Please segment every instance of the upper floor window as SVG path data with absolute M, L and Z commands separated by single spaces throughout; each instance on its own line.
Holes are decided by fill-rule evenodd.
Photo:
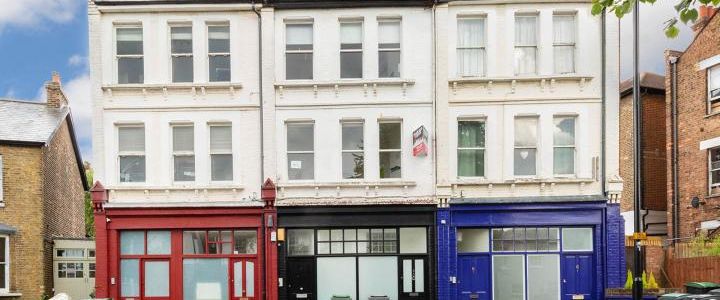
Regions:
M 193 51 L 192 28 L 191 26 L 174 26 L 170 28 L 171 32 L 171 46 L 172 68 L 172 82 L 193 82 Z
M 519 176 L 532 176 L 536 175 L 537 167 L 538 118 L 534 116 L 525 116 L 521 117 L 516 117 L 514 123 L 514 175 Z
M 287 123 L 287 150 L 288 172 L 288 179 L 293 180 L 309 180 L 314 179 L 314 123 Z
M 709 190 L 711 195 L 720 194 L 720 146 L 715 148 L 709 149 Z
M 286 24 L 286 45 L 285 49 L 286 53 L 286 79 L 313 79 L 313 23 L 301 23 L 299 24 Z
M 211 171 L 211 181 L 233 181 L 233 163 L 232 140 L 232 126 L 229 124 L 218 124 L 210 126 L 210 149 Z
M 144 78 L 143 31 L 142 27 L 122 27 L 116 29 L 116 53 L 118 84 L 144 83 Z
M 527 75 L 536 74 L 537 60 L 537 15 L 515 15 L 515 59 L 514 63 L 516 75 Z
M 553 132 L 554 146 L 553 158 L 554 174 L 559 175 L 564 175 L 575 174 L 575 155 L 576 151 L 575 144 L 575 124 L 576 122 L 575 117 L 554 117 L 554 128 Z
M 554 31 L 553 38 L 554 64 L 554 72 L 557 74 L 575 73 L 575 41 L 576 37 L 575 30 L 576 26 L 575 15 L 553 15 L 553 27 Z
M 0 260 L 0 292 L 7 293 L 9 292 L 10 272 L 9 267 L 10 261 L 9 236 L 5 235 L 0 235 L 0 257 L 3 260 Z
M 342 175 L 343 179 L 360 179 L 364 178 L 364 124 L 361 122 L 342 122 Z
M 401 147 L 402 127 L 402 123 L 398 121 L 394 121 L 392 122 L 383 122 L 379 123 L 379 164 L 380 178 L 401 178 L 402 152 Z
M 457 175 L 460 177 L 483 177 L 485 168 L 484 166 L 485 160 L 485 122 L 480 120 L 463 120 L 458 122 L 458 134 L 457 157 Z
M 398 78 L 402 75 L 400 74 L 401 54 L 401 21 L 398 19 L 389 19 L 387 20 L 380 20 L 378 26 L 379 43 L 378 46 L 379 78 Z
M 363 25 L 362 21 L 344 21 L 340 23 L 340 37 L 341 41 L 340 50 L 340 68 L 341 78 L 363 78 Z
M 710 113 L 720 112 L 720 65 L 712 66 L 708 71 L 708 97 L 709 101 L 708 105 Z
M 0 202 L 1 204 L 4 200 L 3 195 L 3 180 L 4 176 L 3 167 L 3 157 L 4 156 L 0 155 Z
M 137 126 L 122 126 L 118 128 L 118 149 L 119 171 L 119 176 L 120 182 L 144 182 L 146 177 L 145 148 L 145 129 L 142 124 Z
M 227 25 L 208 25 L 208 55 L 209 77 L 209 82 L 229 82 L 231 79 L 231 65 L 230 42 L 230 27 Z
M 483 76 L 485 73 L 485 19 L 476 17 L 459 17 L 457 23 L 457 71 L 459 76 L 467 77 L 478 76 Z
M 195 181 L 195 166 L 194 143 L 194 126 L 190 124 L 188 125 L 178 125 L 172 126 L 173 146 L 174 181 L 180 182 L 185 181 Z

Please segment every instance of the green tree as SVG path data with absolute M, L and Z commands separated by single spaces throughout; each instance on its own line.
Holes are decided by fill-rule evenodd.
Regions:
M 699 14 L 697 8 L 698 5 L 712 5 L 716 6 L 720 4 L 720 0 L 673 0 L 675 3 L 674 7 L 678 14 L 677 16 L 670 19 L 665 22 L 665 32 L 666 36 L 673 38 L 679 34 L 678 23 L 678 19 L 685 24 L 695 22 L 698 18 Z M 598 15 L 605 11 L 613 13 L 619 18 L 631 12 L 637 0 L 592 0 L 592 14 Z M 652 5 L 658 0 L 638 0 L 643 3 Z
M 95 237 L 94 222 L 94 216 L 93 207 L 90 191 L 85 192 L 84 201 L 84 212 L 85 226 L 86 236 L 91 237 Z M 85 162 L 85 169 L 87 181 L 92 187 L 93 184 L 93 170 L 89 162 Z

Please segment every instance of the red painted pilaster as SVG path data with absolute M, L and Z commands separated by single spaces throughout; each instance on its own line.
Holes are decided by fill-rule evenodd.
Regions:
M 265 289 L 266 293 L 265 300 L 278 300 L 278 279 L 277 230 L 277 211 L 275 207 L 276 192 L 276 188 L 273 182 L 268 178 L 263 185 L 261 197 L 265 204 L 263 211 L 263 217 L 265 230 L 264 257 L 265 262 L 264 266 L 265 270 Z
M 109 263 L 108 258 L 108 243 L 106 215 L 104 205 L 108 199 L 106 190 L 98 180 L 90 191 L 94 212 L 95 235 L 96 249 L 95 294 L 95 298 L 109 298 L 109 284 L 108 267 Z

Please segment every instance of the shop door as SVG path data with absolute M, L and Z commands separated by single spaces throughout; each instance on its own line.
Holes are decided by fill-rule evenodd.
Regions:
M 490 259 L 489 255 L 460 255 L 458 258 L 458 274 L 457 283 L 459 300 L 491 300 L 491 295 L 490 290 L 491 286 Z
M 587 254 L 572 254 L 570 255 L 564 255 L 562 265 L 562 300 L 595 300 L 593 289 L 594 285 L 593 267 L 592 260 L 593 255 Z
M 288 299 L 292 300 L 297 299 L 305 299 L 312 300 L 316 299 L 316 263 L 314 258 L 289 258 L 287 261 L 287 291 Z
M 426 299 L 426 290 L 427 286 L 426 273 L 426 269 L 427 263 L 425 258 L 421 257 L 404 257 L 399 260 L 399 273 L 400 292 L 399 296 L 400 300 L 415 300 Z
M 252 300 L 256 299 L 257 281 L 255 261 L 252 259 L 241 258 L 243 259 L 235 259 L 231 260 L 230 281 L 232 300 Z
M 142 295 L 141 299 L 152 300 L 170 300 L 170 295 L 169 281 L 170 275 L 169 260 L 163 259 L 143 259 L 141 268 L 141 291 Z

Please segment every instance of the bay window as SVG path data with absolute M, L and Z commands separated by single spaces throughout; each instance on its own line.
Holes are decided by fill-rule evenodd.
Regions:
M 208 52 L 209 80 L 211 82 L 229 82 L 231 78 L 230 27 L 227 25 L 208 25 L 207 29 L 208 33 Z
M 709 113 L 716 113 L 720 112 L 720 65 L 716 65 L 708 69 L 708 81 L 707 85 L 708 87 L 708 107 Z
M 402 153 L 401 146 L 401 138 L 402 122 L 379 122 L 379 166 L 380 178 L 401 178 Z
M 485 72 L 485 19 L 476 17 L 458 17 L 457 26 L 457 70 L 458 76 L 467 77 L 483 76 Z
M 515 44 L 514 59 L 515 75 L 532 75 L 536 74 L 537 62 L 537 15 L 515 15 Z
M 532 176 L 536 175 L 537 169 L 537 156 L 538 118 L 535 116 L 524 116 L 522 117 L 516 117 L 514 123 L 514 175 L 519 176 Z
M 401 54 L 401 21 L 398 19 L 382 19 L 378 21 L 378 31 L 379 41 L 378 48 L 379 78 L 398 78 L 402 75 L 400 74 Z
M 340 68 L 341 78 L 363 78 L 363 21 L 342 21 L 340 24 L 340 38 L 341 42 L 340 49 Z
M 557 14 L 553 16 L 553 41 L 554 63 L 554 74 L 566 74 L 575 72 L 575 49 L 576 29 L 575 15 L 571 14 Z
M 710 194 L 713 195 L 720 194 L 720 147 L 716 147 L 708 150 L 709 152 L 709 186 Z
M 364 124 L 360 121 L 355 121 L 351 122 L 342 122 L 342 179 L 360 179 L 364 178 Z
M 309 180 L 314 179 L 314 123 L 287 123 L 287 143 L 288 179 L 293 180 Z
M 485 122 L 481 120 L 459 120 L 458 125 L 457 163 L 457 175 L 460 177 L 483 177 L 485 169 Z
M 118 127 L 118 150 L 119 172 L 119 182 L 144 182 L 146 175 L 145 152 L 145 129 L 143 125 L 137 125 L 133 126 L 122 126 Z
M 120 27 L 116 29 L 116 52 L 117 74 L 117 79 L 119 84 L 135 84 L 144 82 L 144 60 L 143 37 L 143 27 Z
M 232 124 L 212 124 L 210 127 L 210 152 L 211 174 L 211 181 L 233 181 L 233 161 L 232 138 Z
M 313 79 L 313 23 L 291 23 L 286 25 L 286 42 L 285 49 L 286 71 L 286 79 L 290 80 L 297 79 Z
M 192 26 L 173 26 L 170 28 L 171 32 L 171 48 L 172 70 L 172 82 L 193 82 L 193 51 Z
M 553 160 L 553 166 L 554 174 L 559 175 L 566 175 L 575 174 L 575 157 L 576 153 L 575 140 L 575 127 L 576 122 L 575 117 L 569 116 L 556 116 L 554 120 L 553 141 L 554 139 Z
M 172 125 L 173 149 L 174 182 L 195 181 L 195 166 L 194 143 L 194 126 L 191 124 L 187 125 Z

